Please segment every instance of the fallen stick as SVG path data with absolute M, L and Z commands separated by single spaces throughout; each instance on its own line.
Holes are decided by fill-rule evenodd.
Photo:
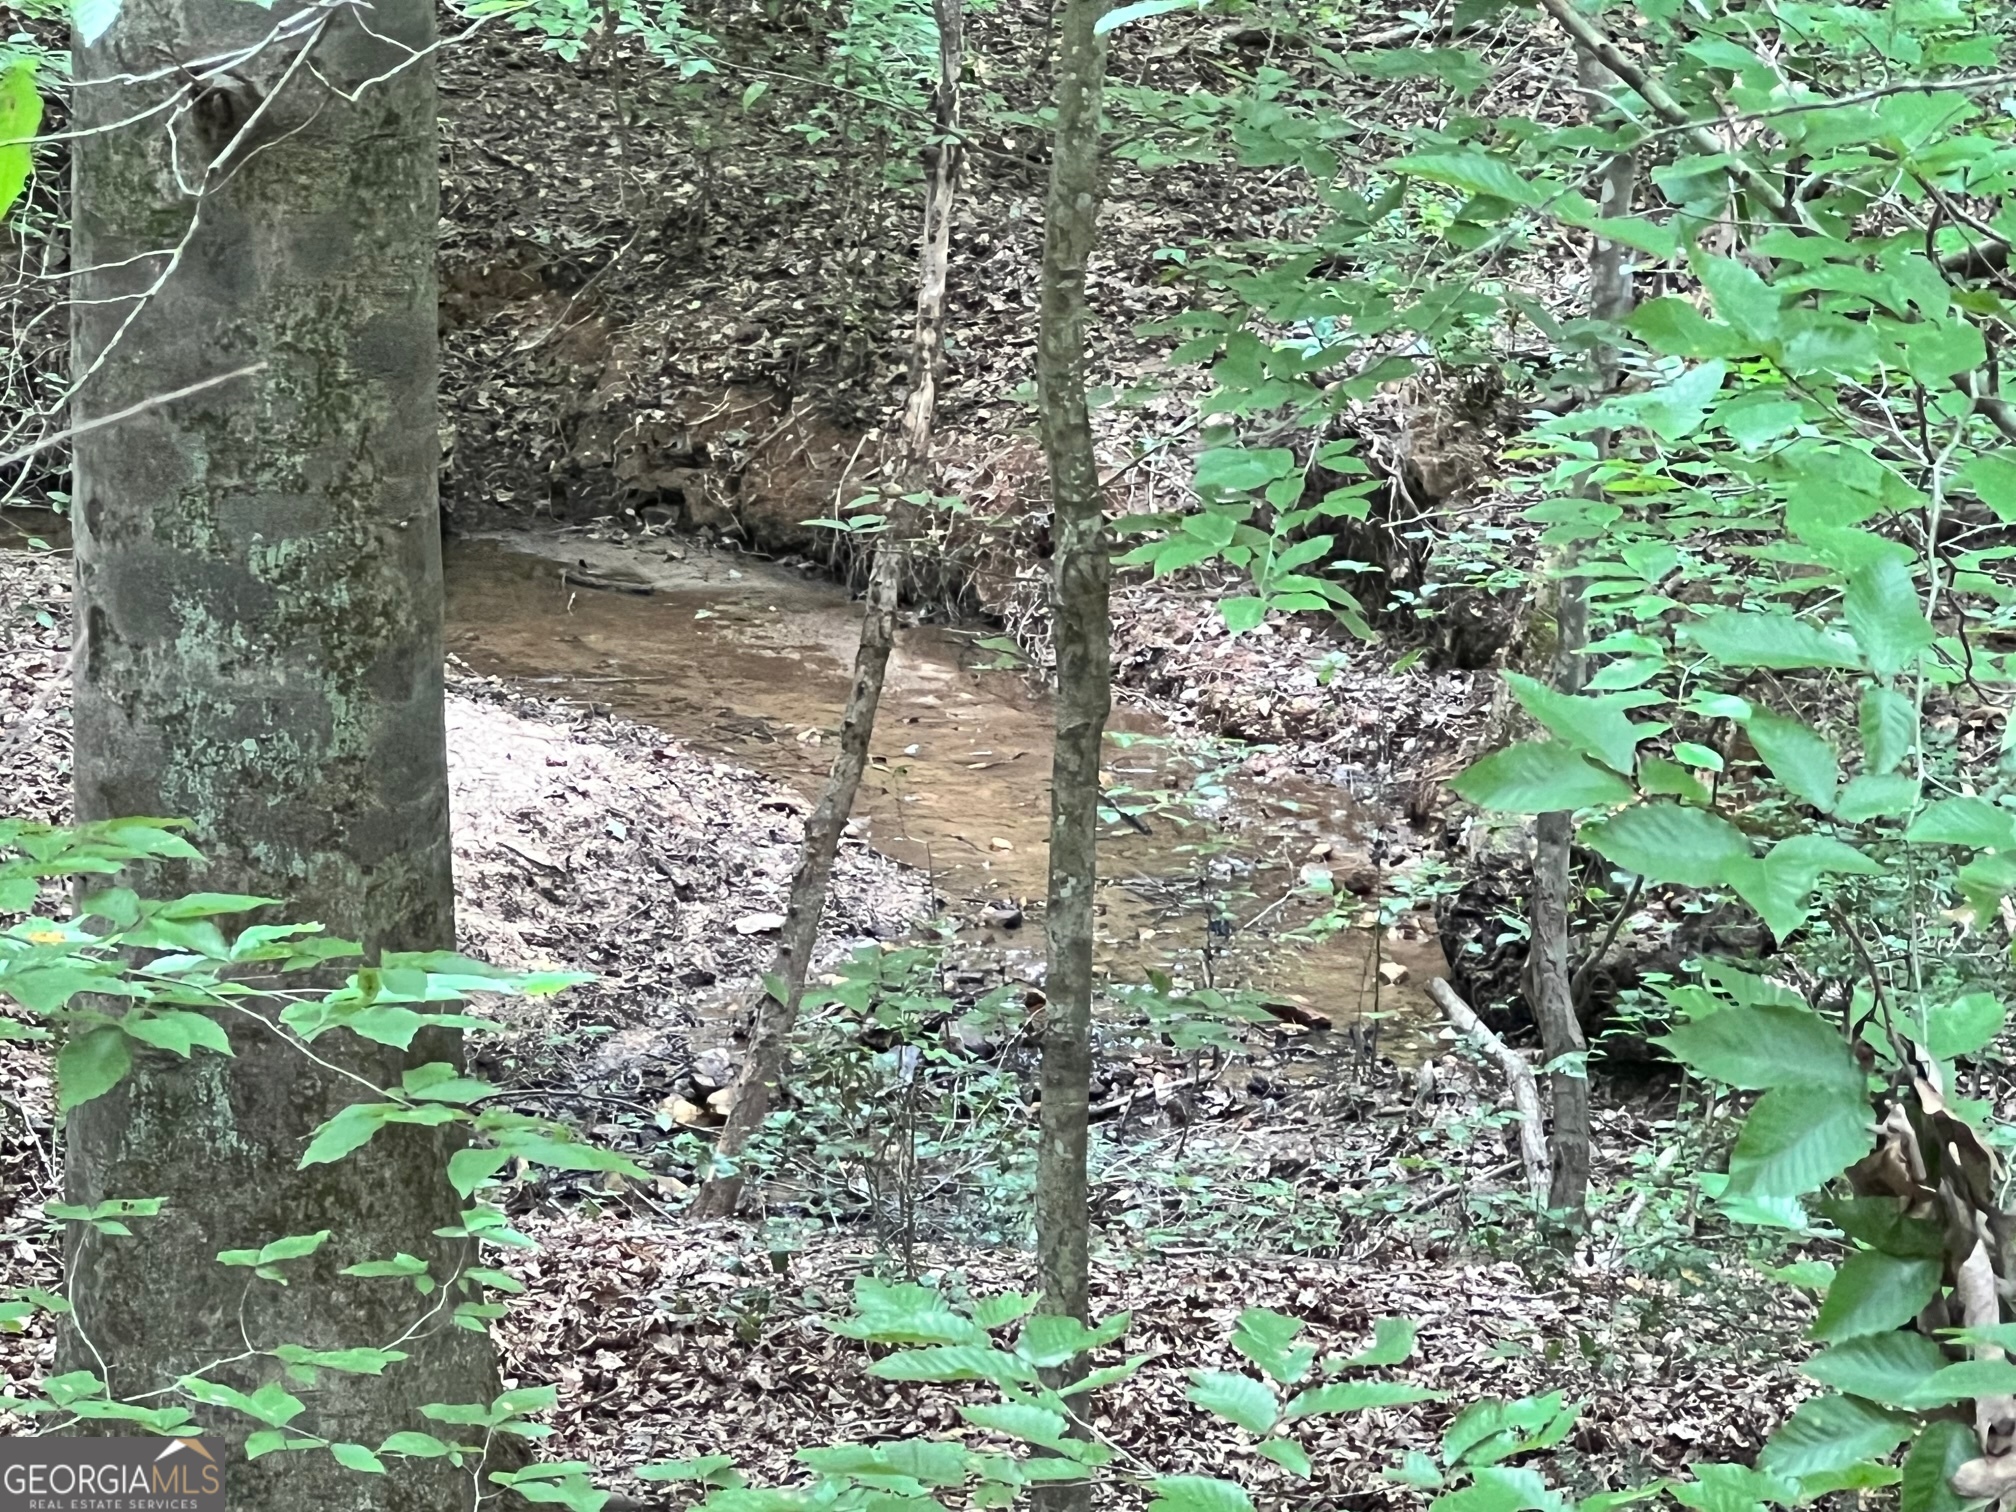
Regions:
M 1332 1021 L 1328 1016 L 1297 1003 L 1276 999 L 1261 1001 L 1257 1006 L 1275 1019 L 1314 1031 L 1328 1031 L 1333 1027 Z
M 1139 1103 L 1151 1100 L 1168 1100 L 1183 1092 L 1192 1091 L 1217 1081 L 1217 1073 L 1207 1076 L 1196 1076 L 1168 1084 L 1139 1086 L 1094 1105 L 1088 1109 L 1088 1122 L 1098 1122 L 1117 1114 L 1126 1112 Z
M 656 590 L 649 583 L 609 577 L 577 567 L 563 568 L 561 575 L 564 582 L 569 585 L 597 590 L 645 596 L 652 596 Z
M 1497 1062 L 1506 1077 L 1520 1121 L 1520 1156 L 1535 1202 L 1545 1205 L 1551 1180 L 1550 1160 L 1546 1142 L 1544 1116 L 1534 1072 L 1526 1060 L 1479 1020 L 1472 1008 L 1441 978 L 1427 981 L 1426 992 L 1448 1018 L 1449 1022 L 1476 1047 Z

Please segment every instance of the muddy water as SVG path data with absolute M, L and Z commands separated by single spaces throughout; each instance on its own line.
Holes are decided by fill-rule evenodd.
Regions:
M 860 609 L 840 589 L 775 566 L 668 539 L 621 547 L 562 535 L 454 540 L 448 547 L 448 649 L 470 667 L 641 721 L 817 795 L 850 679 Z M 1102 834 L 1099 933 L 1102 966 L 1115 980 L 1137 982 L 1154 966 L 1190 982 L 1256 990 L 1326 1014 L 1338 1028 L 1397 1018 L 1386 1042 L 1402 1051 L 1429 1014 L 1418 984 L 1442 968 L 1433 940 L 1350 928 L 1317 943 L 1286 937 L 1320 912 L 1295 883 L 1305 865 L 1327 866 L 1340 881 L 1362 867 L 1373 824 L 1339 789 L 1244 776 L 1223 750 L 1176 742 L 1147 717 L 1122 710 L 1114 720 L 1106 771 L 1124 806 L 1149 805 L 1137 825 L 1112 821 Z M 855 819 L 857 831 L 881 850 L 929 872 L 945 907 L 973 940 L 1029 971 L 1040 961 L 1040 908 L 1045 882 L 1051 720 L 1047 702 L 970 635 L 924 626 L 900 632 Z M 648 595 L 569 583 L 566 570 L 648 589 Z M 1381 962 L 1405 967 L 1408 980 L 1397 987 L 1380 976 Z

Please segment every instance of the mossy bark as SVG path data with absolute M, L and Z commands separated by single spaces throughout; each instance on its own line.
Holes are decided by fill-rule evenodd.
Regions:
M 261 372 L 82 437 L 76 447 L 76 807 L 80 818 L 168 815 L 192 820 L 205 863 L 154 870 L 138 881 L 154 893 L 199 888 L 277 896 L 288 920 L 313 920 L 373 951 L 453 946 L 436 501 L 436 143 L 431 4 L 385 0 L 368 11 L 274 12 L 236 0 L 130 0 L 103 39 L 77 50 L 73 355 L 79 422 L 256 363 Z M 105 1371 L 117 1396 L 156 1392 L 191 1371 L 246 1389 L 283 1377 L 273 1346 L 393 1345 L 412 1356 L 380 1377 L 331 1374 L 285 1385 L 307 1404 L 293 1428 L 375 1448 L 393 1431 L 441 1429 L 418 1412 L 423 1403 L 489 1401 L 498 1387 L 488 1338 L 453 1325 L 454 1287 L 423 1298 L 407 1280 L 338 1278 L 340 1267 L 405 1251 L 450 1278 L 472 1257 L 432 1231 L 456 1223 L 462 1204 L 444 1177 L 450 1140 L 413 1127 L 389 1130 L 338 1164 L 296 1169 L 309 1132 L 364 1090 L 318 1066 L 253 1017 L 229 1016 L 234 1058 L 141 1053 L 119 1088 L 69 1114 L 65 1197 L 165 1196 L 165 1210 L 129 1238 L 72 1237 L 75 1325 L 62 1347 L 66 1366 Z M 476 1470 L 394 1458 L 383 1478 L 343 1470 L 325 1450 L 230 1465 L 232 1503 L 266 1512 L 436 1512 L 475 1504 Z M 456 1039 L 431 1031 L 408 1054 L 331 1035 L 315 1049 L 382 1087 L 412 1064 L 460 1057 Z M 282 1287 L 216 1265 L 217 1252 L 328 1228 L 335 1237 Z M 240 1437 L 254 1424 L 227 1414 L 206 1419 Z M 185 107 L 132 120 L 179 93 Z M 206 64 L 247 48 L 228 74 Z

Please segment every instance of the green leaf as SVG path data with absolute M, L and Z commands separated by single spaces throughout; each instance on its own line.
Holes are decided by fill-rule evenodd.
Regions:
M 673 1481 L 698 1480 L 711 1483 L 722 1471 L 732 1471 L 735 1462 L 731 1455 L 709 1455 L 686 1460 L 665 1462 L 637 1467 L 633 1473 L 639 1480 L 668 1482 Z
M 2016 450 L 2005 449 L 1976 457 L 1960 470 L 1953 480 L 1959 485 L 1971 489 L 2003 523 L 2016 523 Z M 0 191 L 4 191 L 5 184 L 0 182 Z
M 49 1014 L 65 1008 L 77 994 L 87 992 L 132 994 L 135 990 L 105 970 L 65 963 L 0 972 L 0 992 L 37 1014 Z
M 1567 1512 L 1561 1494 L 1549 1488 L 1538 1471 L 1528 1467 L 1485 1466 L 1475 1472 L 1469 1485 L 1439 1497 L 1430 1503 L 1430 1512 Z
M 1871 1250 L 1859 1250 L 1846 1258 L 1828 1292 L 1809 1335 L 1818 1341 L 1837 1342 L 1896 1329 L 1917 1316 L 1936 1293 L 1942 1276 L 1942 1262 L 1936 1258 L 1911 1258 L 1894 1256 Z
M 1195 460 L 1194 484 L 1199 494 L 1208 498 L 1224 498 L 1259 492 L 1273 482 L 1300 473 L 1294 451 L 1284 448 L 1266 448 L 1226 447 L 1200 451 Z M 1214 533 L 1214 544 L 1221 546 L 1231 544 L 1235 515 L 1220 515 L 1223 522 L 1222 534 Z
M 1560 741 L 1516 743 L 1475 763 L 1451 781 L 1451 790 L 1478 806 L 1503 812 L 1536 814 L 1593 807 L 1608 807 L 1627 802 L 1634 796 L 1632 788 L 1620 778 L 1590 763 L 1571 746 Z
M 282 1428 L 305 1409 L 305 1405 L 275 1382 L 269 1382 L 249 1395 L 226 1385 L 197 1376 L 184 1376 L 176 1384 L 183 1392 L 205 1405 L 224 1407 L 244 1413 L 275 1428 Z
M 1824 668 L 1861 669 L 1860 655 L 1853 643 L 1840 636 L 1822 631 L 1789 615 L 1724 611 L 1682 626 L 1685 639 L 1725 665 L 1781 669 Z
M 318 1128 L 299 1162 L 299 1168 L 336 1161 L 367 1143 L 388 1121 L 392 1115 L 403 1111 L 398 1104 L 350 1104 Z
M 1039 1368 L 1055 1367 L 1119 1338 L 1130 1324 L 1131 1316 L 1125 1313 L 1116 1315 L 1091 1328 L 1066 1315 L 1037 1313 L 1025 1323 L 1017 1348 L 1018 1354 Z
M 1419 1450 L 1408 1450 L 1403 1456 L 1400 1465 L 1381 1472 L 1382 1478 L 1419 1489 L 1428 1490 L 1438 1489 L 1445 1484 L 1445 1478 L 1440 1469 L 1431 1458 Z
M 2016 813 L 1979 797 L 1964 796 L 1940 800 L 1930 805 L 1906 829 L 1904 838 L 1915 843 L 1948 844 L 2000 850 L 2016 849 Z
M 1150 1512 L 1253 1512 L 1253 1505 L 1247 1492 L 1236 1483 L 1209 1477 L 1187 1475 L 1157 1476 L 1151 1484 L 1155 1495 L 1148 1505 Z
M 1915 665 L 1919 655 L 1933 643 L 1934 632 L 1921 607 L 1910 571 L 1894 557 L 1884 557 L 1858 569 L 1849 576 L 1843 603 L 1846 620 L 1872 671 L 1886 678 Z
M 1971 1359 L 1945 1365 L 1920 1390 L 1915 1406 L 1929 1408 L 1991 1395 L 2016 1395 L 2016 1364 L 2006 1359 Z
M 1219 605 L 1220 614 L 1229 631 L 1236 635 L 1250 631 L 1258 627 L 1264 620 L 1267 608 L 1266 600 L 1255 597 L 1248 596 L 1229 598 L 1221 601 Z
M 313 1350 L 297 1345 L 280 1345 L 272 1353 L 286 1363 L 333 1370 L 342 1373 L 381 1376 L 387 1367 L 409 1357 L 404 1351 L 362 1346 L 333 1350 Z
M 1033 1382 L 1037 1379 L 1035 1367 L 1024 1359 L 984 1345 L 968 1344 L 914 1347 L 900 1350 L 870 1364 L 868 1373 L 880 1379 L 937 1382 L 988 1380 L 1003 1384 Z
M 1540 194 L 1507 163 L 1479 152 L 1449 152 L 1412 155 L 1390 160 L 1385 166 L 1393 172 L 1458 189 L 1470 194 L 1487 196 L 1519 205 L 1531 205 L 1539 202 Z
M 1642 425 L 1669 444 L 1685 439 L 1701 426 L 1726 377 L 1726 366 L 1718 360 L 1694 365 L 1673 382 L 1645 392 L 1612 398 L 1584 416 L 1598 425 L 1607 422 Z
M 1306 1375 L 1316 1356 L 1315 1346 L 1294 1344 L 1303 1327 L 1298 1320 L 1265 1308 L 1248 1308 L 1241 1314 L 1231 1340 L 1234 1349 L 1256 1364 L 1273 1380 L 1284 1385 L 1291 1385 Z
M 1683 297 L 1668 294 L 1648 301 L 1625 320 L 1626 327 L 1659 353 L 1698 359 L 1740 357 L 1757 351 L 1757 343 L 1745 339 L 1732 328 L 1711 321 Z
M 1674 747 L 1675 759 L 1691 768 L 1704 769 L 1719 773 L 1724 770 L 1725 764 L 1721 754 L 1711 748 L 1690 742 L 1677 742 Z
M 1653 222 L 1642 217 L 1583 217 L 1578 207 L 1564 207 L 1563 219 L 1596 233 L 1599 237 L 1647 253 L 1660 261 L 1678 256 L 1681 244 L 1679 232 L 1673 224 Z
M 1650 796 L 1671 796 L 1701 807 L 1708 807 L 1713 802 L 1710 790 L 1687 768 L 1665 758 L 1648 756 L 1641 763 L 1639 781 L 1643 792 Z
M 1838 759 L 1830 743 L 1803 722 L 1760 711 L 1752 714 L 1745 727 L 1760 756 L 1780 782 L 1792 792 L 1825 813 L 1833 809 L 1839 777 Z
M 175 920 L 192 920 L 246 912 L 268 906 L 278 905 L 282 900 L 260 896 L 204 892 L 198 892 L 181 897 L 161 905 L 155 911 L 155 918 Z
M 1606 808 L 1632 800 L 1631 784 L 1593 764 L 1561 740 L 1527 741 L 1493 753 L 1461 772 L 1449 784 L 1453 791 L 1481 807 L 1516 814 L 1546 814 L 1574 808 Z
M 1972 1503 L 1951 1490 L 1950 1477 L 1964 1464 L 1980 1454 L 1979 1442 L 1973 1429 L 1966 1424 L 1949 1419 L 1928 1420 L 1907 1455 L 1902 1472 L 1900 1512 L 1958 1512 Z
M 973 1320 L 980 1328 L 991 1331 L 1023 1318 L 1033 1311 L 1041 1299 L 1040 1294 L 1004 1293 L 975 1300 L 972 1311 Z
M 1800 1478 L 1844 1469 L 1861 1461 L 1884 1456 L 1911 1435 L 1914 1419 L 1849 1397 L 1826 1395 L 1807 1400 L 1775 1431 L 1759 1456 L 1759 1467 L 1775 1474 Z
M 1858 723 L 1863 749 L 1865 771 L 1876 776 L 1891 772 L 1917 744 L 1918 712 L 1914 702 L 1888 687 L 1872 686 L 1864 690 L 1860 704 Z
M 1561 693 L 1535 679 L 1507 671 L 1503 679 L 1521 705 L 1553 735 L 1627 778 L 1634 771 L 1637 745 L 1651 730 L 1632 724 L 1614 699 Z
M 127 1036 L 117 1026 L 101 1025 L 69 1039 L 59 1052 L 56 1067 L 59 1092 L 58 1111 L 65 1111 L 109 1092 L 128 1072 L 131 1062 Z
M 1582 838 L 1618 867 L 1645 877 L 1648 882 L 1700 887 L 1722 883 L 1732 862 L 1751 858 L 1749 839 L 1725 819 L 1702 809 L 1663 802 L 1644 802 L 1583 829 Z
M 1151 1356 L 1137 1354 L 1118 1364 L 1093 1370 L 1069 1385 L 1059 1389 L 1058 1396 L 1069 1397 L 1103 1389 L 1108 1386 L 1134 1377 Z
M 1025 1403 L 1003 1402 L 960 1406 L 959 1411 L 966 1420 L 978 1427 L 995 1431 L 1021 1441 L 1053 1449 L 1061 1448 L 1069 1436 L 1067 1420 L 1062 1414 Z
M 413 1254 L 406 1254 L 402 1250 L 390 1260 L 359 1260 L 355 1266 L 345 1266 L 342 1273 L 346 1276 L 426 1276 L 428 1263 Z
M 629 1158 L 614 1150 L 577 1140 L 538 1134 L 511 1134 L 498 1137 L 508 1153 L 535 1165 L 562 1171 L 614 1172 L 642 1181 L 650 1181 L 650 1175 Z M 412 1119 L 415 1114 L 405 1114 L 404 1119 Z
M 1757 1198 L 1800 1196 L 1818 1189 L 1868 1152 L 1875 1142 L 1867 1096 L 1830 1085 L 1779 1086 L 1765 1093 L 1751 1110 L 1729 1160 L 1729 1194 Z
M 1667 1487 L 1674 1500 L 1699 1512 L 1759 1512 L 1760 1502 L 1793 1508 L 1803 1499 L 1799 1484 L 1742 1465 L 1698 1463 L 1689 1466 L 1695 1477 L 1694 1483 L 1676 1482 Z
M 41 103 L 36 87 L 36 64 L 32 57 L 16 58 L 0 71 L 0 222 L 6 217 L 21 194 L 32 171 L 32 150 L 27 144 L 37 133 L 41 120 Z
M 390 1435 L 379 1447 L 379 1454 L 393 1453 L 409 1457 L 431 1458 L 447 1456 L 451 1451 L 450 1445 L 432 1435 L 411 1431 L 403 1431 Z
M 385 1466 L 378 1456 L 364 1446 L 356 1443 L 335 1443 L 330 1446 L 332 1455 L 339 1463 L 352 1470 L 367 1473 L 381 1474 L 385 1472 Z
M 1980 1051 L 1993 1042 L 2003 1029 L 2006 1019 L 2006 1008 L 1993 993 L 1976 992 L 1930 1006 L 1926 1011 L 1926 1050 L 1936 1060 L 1944 1062 Z
M 1560 1392 L 1506 1401 L 1486 1398 L 1469 1404 L 1444 1428 L 1442 1452 L 1447 1465 L 1489 1465 L 1532 1448 L 1544 1448 L 1560 1441 L 1572 1425 L 1578 1409 L 1564 1406 Z
M 1902 1258 L 1937 1258 L 1944 1254 L 1944 1234 L 1938 1222 L 1909 1216 L 1899 1198 L 1879 1196 L 1826 1198 L 1818 1204 L 1819 1213 L 1853 1239 L 1871 1249 Z M 1828 1285 L 1832 1283 L 1833 1270 L 1830 1266 Z
M 505 1166 L 511 1158 L 508 1151 L 492 1147 L 470 1146 L 456 1151 L 449 1158 L 446 1174 L 460 1196 L 467 1198 Z
M 1756 342 L 1767 342 L 1776 337 L 1779 321 L 1779 295 L 1747 266 L 1731 258 L 1710 256 L 1698 256 L 1693 259 L 1695 272 L 1709 291 L 1717 317 Z
M 869 1365 L 869 1375 L 888 1381 L 995 1381 L 1004 1385 L 1034 1381 L 1037 1372 L 1028 1361 L 982 1345 L 926 1345 L 920 1349 L 902 1349 Z
M 194 1011 L 157 1009 L 130 1013 L 122 1020 L 120 1026 L 127 1034 L 148 1044 L 187 1057 L 197 1045 L 224 1055 L 233 1054 L 227 1035 L 221 1025 L 205 1015 Z
M 1846 823 L 1860 823 L 1871 819 L 1901 817 L 1910 813 L 1918 801 L 1920 789 L 1916 778 L 1894 773 L 1885 775 L 1863 774 L 1851 779 L 1841 793 L 1834 810 L 1835 816 Z
M 72 0 L 72 24 L 78 42 L 85 46 L 94 45 L 105 33 L 117 18 L 121 9 L 121 0 Z
M 1920 1334 L 1894 1329 L 1847 1340 L 1806 1361 L 1804 1373 L 1836 1390 L 1882 1404 L 1904 1407 L 1916 1406 L 1916 1397 L 1948 1360 L 1938 1343 Z
M 1273 1391 L 1266 1385 L 1248 1376 L 1231 1372 L 1194 1370 L 1190 1373 L 1191 1385 L 1187 1393 L 1188 1399 L 1221 1417 L 1255 1434 L 1264 1436 L 1272 1430 L 1279 1413 L 1279 1405 Z
M 1119 6 L 1102 14 L 1094 24 L 1095 34 L 1103 35 L 1133 22 L 1176 11 L 1200 7 L 1204 0 L 1132 0 L 1127 4 Z
M 1353 1381 L 1316 1386 L 1299 1394 L 1286 1404 L 1284 1416 L 1288 1421 L 1314 1415 L 1348 1412 L 1441 1399 L 1442 1393 L 1397 1382 L 1381 1381 Z
M 1340 1362 L 1342 1367 L 1385 1367 L 1401 1364 L 1413 1354 L 1418 1333 L 1418 1323 L 1413 1319 L 1402 1316 L 1388 1316 L 1377 1319 L 1374 1329 L 1374 1339 L 1372 1345 Z
M 1936 325 L 1920 324 L 1910 327 L 1910 335 L 1899 338 L 1898 349 L 1907 370 L 1922 383 L 1934 386 L 1984 365 L 1988 357 L 1985 341 L 1979 329 L 1964 321 Z
M 1276 1437 L 1268 1439 L 1257 1448 L 1259 1454 L 1304 1479 L 1311 1477 L 1313 1466 L 1307 1450 L 1296 1440 Z
M 1860 1492 L 1896 1485 L 1901 1479 L 1901 1472 L 1892 1466 L 1864 1459 L 1837 1470 L 1812 1472 L 1797 1478 L 1807 1505 L 1840 1491 Z
M 1689 1068 L 1704 1077 L 1750 1091 L 1787 1086 L 1826 1086 L 1860 1096 L 1867 1079 L 1838 1029 L 1807 1009 L 1771 1004 L 1748 1007 L 1730 1007 L 1690 1019 L 1656 1041 Z
M 1831 1262 L 1823 1260 L 1806 1260 L 1764 1270 L 1764 1274 L 1785 1284 L 1823 1294 L 1836 1275 L 1836 1268 Z

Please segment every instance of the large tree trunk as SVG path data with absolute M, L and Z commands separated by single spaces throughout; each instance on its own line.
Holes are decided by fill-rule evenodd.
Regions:
M 373 951 L 453 946 L 436 488 L 435 97 L 430 58 L 435 13 L 427 0 L 380 0 L 364 31 L 357 10 L 303 11 L 289 39 L 192 83 L 164 60 L 218 58 L 268 35 L 276 15 L 240 0 L 156 0 L 127 6 L 103 40 L 76 52 L 74 365 L 78 422 L 255 362 L 263 372 L 80 437 L 75 450 L 77 815 L 188 817 L 207 860 L 149 872 L 145 886 L 263 894 Z M 128 1078 L 68 1116 L 65 1193 L 73 1204 L 137 1195 L 168 1199 L 138 1238 L 108 1239 L 80 1224 L 70 1246 L 76 1322 L 62 1349 L 70 1368 L 107 1369 L 115 1396 L 153 1392 L 198 1369 L 245 1390 L 282 1376 L 278 1360 L 245 1352 L 290 1342 L 318 1348 L 399 1343 L 412 1357 L 379 1377 L 323 1373 L 294 1428 L 374 1448 L 394 1431 L 440 1429 L 419 1406 L 491 1400 L 497 1377 L 488 1337 L 449 1324 L 454 1288 L 424 1299 L 404 1280 L 339 1278 L 339 1267 L 408 1251 L 448 1279 L 472 1257 L 432 1231 L 457 1222 L 463 1205 L 444 1176 L 450 1142 L 418 1127 L 390 1128 L 341 1162 L 296 1171 L 308 1133 L 361 1093 L 256 1022 L 226 1017 L 235 1059 L 136 1052 Z M 390 1476 L 360 1476 L 317 1452 L 279 1454 L 230 1468 L 232 1504 L 265 1512 L 435 1512 L 474 1505 L 476 1472 L 437 1460 L 389 1460 Z M 215 1265 L 216 1253 L 328 1228 L 335 1237 L 282 1288 Z M 460 1058 L 456 1039 L 432 1030 L 406 1054 L 329 1034 L 316 1047 L 382 1087 L 411 1064 Z M 195 99 L 169 133 L 142 109 L 180 90 Z
M 1086 1320 L 1088 1305 L 1087 1171 L 1096 855 L 1103 728 L 1110 705 L 1109 551 L 1086 394 L 1087 265 L 1097 231 L 1100 100 L 1105 66 L 1105 41 L 1095 30 L 1105 0 L 1066 0 L 1062 13 L 1056 75 L 1057 116 L 1047 208 L 1038 353 L 1039 415 L 1052 488 L 1054 559 L 1052 595 L 1057 686 L 1046 929 L 1048 1003 L 1042 1043 L 1040 1137 L 1035 1205 L 1039 1281 L 1045 1310 Z M 1050 1483 L 1037 1489 L 1037 1504 L 1051 1512 L 1089 1507 L 1089 1487 L 1082 1483 Z M 1076 1360 L 1061 1373 L 1069 1381 L 1083 1373 Z
M 1570 949 L 1572 814 L 1557 811 L 1537 819 L 1528 992 L 1550 1072 L 1552 1177 L 1547 1207 L 1571 1234 L 1585 1227 L 1591 1151 L 1591 1128 L 1585 1040 L 1577 1013 Z M 1561 693 L 1579 693 L 1586 682 L 1584 650 L 1588 642 L 1588 602 L 1583 578 L 1572 573 L 1572 559 L 1558 564 L 1554 600 L 1556 632 L 1553 684 Z M 1589 267 L 1590 315 L 1597 320 L 1619 322 L 1631 312 L 1632 290 L 1628 248 L 1599 239 L 1592 244 Z M 1606 218 L 1630 214 L 1636 160 L 1623 153 L 1605 163 L 1598 184 L 1599 208 Z M 1615 82 L 1603 65 L 1586 51 L 1578 54 L 1578 76 L 1593 120 L 1604 111 L 1604 90 Z M 1592 390 L 1605 394 L 1617 387 L 1618 365 L 1614 346 L 1604 342 L 1593 353 Z M 1598 459 L 1607 453 L 1608 437 L 1594 436 Z
M 766 1119 L 782 1081 L 837 851 L 863 776 L 893 644 L 910 508 L 903 498 L 931 488 L 930 450 L 941 372 L 949 277 L 949 241 L 959 154 L 957 134 L 962 42 L 961 0 L 933 0 L 939 38 L 939 80 L 935 95 L 935 142 L 926 150 L 929 168 L 908 393 L 886 495 L 888 503 L 869 582 L 853 680 L 840 724 L 838 748 L 824 789 L 807 825 L 776 955 L 757 1001 L 749 1051 L 736 1075 L 730 1108 L 715 1150 L 721 1164 L 696 1195 L 691 1212 L 700 1219 L 732 1215 L 745 1183 L 734 1162 Z

